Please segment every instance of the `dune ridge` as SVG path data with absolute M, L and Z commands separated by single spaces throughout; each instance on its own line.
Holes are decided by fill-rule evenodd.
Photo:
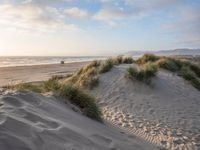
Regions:
M 104 117 L 107 120 L 111 122 L 115 125 L 140 137 L 150 142 L 168 149 L 177 149 L 181 150 L 183 149 L 194 150 L 199 148 L 200 141 L 199 136 L 200 112 L 199 108 L 200 102 L 198 98 L 200 97 L 200 92 L 180 77 L 167 71 L 161 69 L 153 79 L 151 86 L 138 81 L 132 81 L 126 78 L 125 75 L 127 68 L 131 66 L 138 67 L 134 65 L 120 65 L 114 67 L 111 71 L 101 76 L 100 79 L 99 86 L 93 90 L 95 96 L 97 96 L 98 101 L 103 111 Z
M 76 112 L 72 110 L 73 105 L 69 104 L 63 103 L 62 99 L 58 99 L 54 97 L 50 96 L 43 96 L 35 93 L 29 92 L 13 92 L 5 94 L 0 93 L 0 103 L 1 101 L 0 110 L 0 149 L 5 150 L 67 150 L 65 149 L 72 150 L 119 150 L 121 149 L 132 150 L 133 147 L 139 150 L 158 149 L 160 148 L 141 140 L 134 136 L 129 136 L 125 134 L 119 130 L 113 127 L 109 124 L 103 124 L 92 120 L 84 116 L 80 112 Z

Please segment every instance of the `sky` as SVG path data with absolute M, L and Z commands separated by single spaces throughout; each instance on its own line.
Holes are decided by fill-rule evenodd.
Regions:
M 16 55 L 25 56 L 33 55 L 36 56 L 77 56 L 100 55 L 108 55 L 124 53 L 128 51 L 153 50 L 161 50 L 181 48 L 200 48 L 200 0 L 0 0 L 0 56 Z

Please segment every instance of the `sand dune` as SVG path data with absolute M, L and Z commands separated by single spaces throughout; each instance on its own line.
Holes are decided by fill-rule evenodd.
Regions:
M 160 70 L 150 86 L 135 80 L 135 81 L 125 78 L 126 69 L 131 65 L 120 65 L 114 67 L 110 72 L 103 74 L 100 78 L 99 86 L 93 90 L 94 94 L 97 98 L 104 114 L 104 118 L 110 121 L 115 125 L 132 133 L 150 142 L 168 149 L 200 149 L 200 108 L 199 110 L 200 102 L 200 92 L 181 78 L 176 75 L 163 70 Z
M 127 135 L 119 129 L 113 127 L 109 124 L 103 124 L 92 120 L 84 116 L 77 112 L 72 111 L 70 104 L 63 104 L 62 100 L 58 100 L 52 97 L 45 97 L 37 94 L 31 93 L 8 93 L 10 94 L 0 95 L 0 149 L 3 150 L 134 150 L 132 149 L 141 150 L 147 150 L 154 149 L 152 150 L 160 149 L 150 144 L 145 142 L 141 140 L 134 136 Z

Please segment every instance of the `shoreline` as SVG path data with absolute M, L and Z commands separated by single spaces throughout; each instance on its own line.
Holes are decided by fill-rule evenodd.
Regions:
M 51 63 L 37 64 L 31 64 L 23 65 L 9 66 L 0 66 L 0 70 L 2 68 L 9 68 L 22 67 L 26 67 L 41 66 L 46 66 L 61 65 L 71 64 L 82 63 L 88 63 L 92 61 L 85 60 L 87 61 L 82 61 L 70 62 L 66 62 L 63 64 L 58 63 L 60 62 L 56 63 Z
M 0 67 L 0 87 L 7 86 L 5 85 L 10 85 L 19 83 L 38 82 L 46 80 L 50 78 L 51 76 L 56 75 L 65 75 L 73 73 L 77 71 L 82 67 L 89 63 L 91 61 L 84 61 L 82 62 L 76 62 L 61 64 L 50 64 L 40 65 L 22 66 L 16 66 L 4 67 Z

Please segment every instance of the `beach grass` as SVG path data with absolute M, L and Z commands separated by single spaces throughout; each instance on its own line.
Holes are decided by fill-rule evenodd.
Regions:
M 144 83 L 150 84 L 151 82 L 152 76 L 153 78 L 156 74 L 158 69 L 157 66 L 158 65 L 156 65 L 152 63 L 148 63 L 146 64 L 139 69 L 131 67 L 130 66 L 127 70 L 127 77 L 131 78 L 132 80 L 133 78 L 139 81 L 146 82 Z
M 160 59 L 156 62 L 159 67 L 170 71 L 173 72 L 179 71 L 181 67 L 182 67 L 181 62 L 178 61 L 174 59 L 170 58 L 162 58 Z
M 154 62 L 158 60 L 159 60 L 160 57 L 152 54 L 144 54 L 142 57 L 138 58 L 136 62 L 139 64 L 144 64 L 150 62 Z
M 59 80 L 64 78 L 60 78 L 59 76 L 51 76 L 53 77 L 48 80 L 43 82 L 41 86 L 41 87 L 43 90 L 43 92 L 46 92 L 59 90 L 60 87 Z
M 23 92 L 26 91 L 32 91 L 38 93 L 42 93 L 43 92 L 43 88 L 42 90 L 41 86 L 35 85 L 31 83 L 18 83 L 20 84 L 13 85 L 9 85 L 2 87 L 4 88 L 12 90 L 15 90 Z
M 60 96 L 69 100 L 71 103 L 76 105 L 79 106 L 79 107 L 85 115 L 91 118 L 96 120 L 101 121 L 101 112 L 96 102 L 95 98 L 91 96 L 91 95 L 80 88 L 76 87 L 78 86 L 68 85 L 63 85 L 60 90 Z
M 190 82 L 193 86 L 199 90 L 200 90 L 200 82 L 197 78 L 196 74 L 192 69 L 191 71 L 190 67 L 187 67 L 185 66 L 181 68 L 179 75 L 181 76 L 186 80 Z
M 152 63 L 153 62 L 159 68 L 161 68 L 175 73 L 191 83 L 196 89 L 200 90 L 199 86 L 200 79 L 199 81 L 200 75 L 200 67 L 192 61 L 184 59 L 173 57 L 163 57 L 165 56 L 160 57 L 152 54 L 144 54 L 143 56 L 136 61 L 139 65 L 143 65 L 148 63 Z M 129 70 L 130 73 L 130 71 L 134 72 L 131 70 Z M 141 74 L 140 76 L 142 76 Z
M 101 63 L 100 70 L 99 72 L 101 73 L 105 73 L 111 70 L 115 63 L 116 64 L 117 64 L 119 60 L 117 59 L 115 60 L 110 58 Z
M 112 66 L 122 64 L 124 63 L 129 64 L 134 62 L 134 61 L 132 57 L 124 56 L 116 56 L 118 57 L 107 58 L 109 59 L 98 61 L 99 60 L 95 60 L 90 63 L 86 66 L 81 68 L 80 70 L 69 78 L 68 77 L 65 81 L 66 84 L 73 84 L 77 86 L 78 87 L 89 89 L 93 89 L 94 87 L 98 86 L 99 82 L 99 78 L 100 74 L 101 74 L 105 73 L 109 71 L 114 67 Z

